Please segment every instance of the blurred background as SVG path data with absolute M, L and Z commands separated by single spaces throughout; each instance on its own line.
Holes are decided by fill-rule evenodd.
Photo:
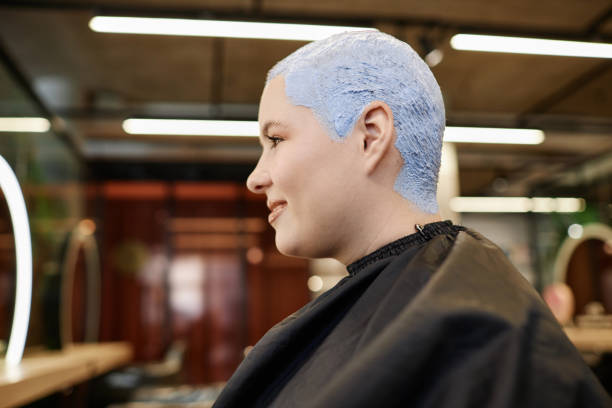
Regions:
M 612 41 L 612 4 L 611 0 L 421 1 L 184 0 L 4 1 L 0 5 L 0 155 L 10 164 L 22 188 L 29 214 L 33 251 L 33 291 L 25 358 L 70 348 L 74 344 L 120 342 L 130 350 L 130 367 L 90 375 L 87 382 L 66 383 L 49 391 L 50 397 L 39 395 L 14 400 L 41 406 L 87 406 L 96 395 L 101 406 L 127 400 L 202 401 L 214 399 L 219 384 L 228 379 L 250 347 L 273 325 L 333 285 L 345 274 L 344 267 L 330 260 L 310 261 L 285 257 L 276 251 L 264 198 L 248 193 L 244 184 L 261 151 L 257 139 L 245 131 L 223 136 L 218 132 L 185 135 L 169 130 L 136 132 L 124 124 L 127 119 L 157 119 L 255 121 L 266 74 L 274 63 L 308 42 L 303 40 L 237 38 L 211 36 L 111 33 L 90 28 L 93 17 L 110 16 L 372 27 L 406 41 L 428 62 L 443 91 L 449 126 L 542 130 L 544 138 L 533 144 L 464 141 L 446 142 L 439 197 L 445 217 L 478 230 L 498 244 L 522 274 L 543 294 L 563 324 L 612 329 L 612 180 L 612 56 L 584 57 L 459 50 L 450 43 L 454 35 L 462 33 L 607 43 Z M 0 201 L 0 349 L 6 350 L 13 322 L 16 283 L 13 226 L 5 199 Z M 594 366 L 606 359 L 602 348 L 584 347 Z M 41 118 L 37 129 L 29 121 L 3 122 L 3 118 Z M 150 388 L 136 399 L 133 390 L 146 385 Z M 10 382 L 1 374 L 0 389 Z M 484 196 L 498 201 L 477 201 Z

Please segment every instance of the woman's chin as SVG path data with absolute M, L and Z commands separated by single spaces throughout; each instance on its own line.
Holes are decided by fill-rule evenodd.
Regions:
M 301 257 L 300 252 L 298 249 L 298 246 L 285 240 L 279 238 L 277 233 L 276 238 L 276 246 L 278 251 L 282 254 L 286 256 L 297 257 Z
M 298 242 L 294 240 L 283 240 L 277 233 L 275 241 L 277 249 L 280 253 L 286 256 L 292 257 L 312 259 L 322 258 L 326 258 L 332 255 L 325 253 L 315 247 L 310 246 L 306 246 L 302 243 Z
M 284 236 L 277 231 L 275 237 L 275 241 L 278 251 L 282 254 L 286 256 L 304 258 L 312 258 L 312 257 L 303 245 L 294 238 L 296 237 L 290 237 Z

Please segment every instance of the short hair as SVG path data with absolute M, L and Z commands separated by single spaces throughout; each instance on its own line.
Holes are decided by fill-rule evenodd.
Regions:
M 310 108 L 334 140 L 341 140 L 349 134 L 368 103 L 378 100 L 385 102 L 393 113 L 396 136 L 395 146 L 401 155 L 403 163 L 394 185 L 394 190 L 426 212 L 435 213 L 438 209 L 436 193 L 445 120 L 444 105 L 440 89 L 430 69 L 409 45 L 389 35 L 376 31 L 355 31 L 338 34 L 305 45 L 276 64 L 268 73 L 266 83 L 280 75 L 284 75 L 286 95 L 292 103 Z

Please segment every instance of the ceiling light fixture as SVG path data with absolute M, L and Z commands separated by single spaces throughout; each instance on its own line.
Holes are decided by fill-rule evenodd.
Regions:
M 47 132 L 50 128 L 50 123 L 47 119 L 39 117 L 0 117 L 0 132 L 23 132 L 42 133 Z
M 456 34 L 451 38 L 450 43 L 453 48 L 459 50 L 512 53 L 561 56 L 598 58 L 612 58 L 612 44 L 607 43 L 585 42 L 517 37 L 467 34 Z
M 568 236 L 569 236 L 574 239 L 578 239 L 582 238 L 584 231 L 584 229 L 582 225 L 578 224 L 571 224 L 568 228 Z
M 229 136 L 259 136 L 259 126 L 257 121 L 234 121 L 212 120 L 189 120 L 167 119 L 128 119 L 123 122 L 123 128 L 126 133 L 131 134 L 162 135 L 176 135 Z
M 475 143 L 510 144 L 541 144 L 544 140 L 544 132 L 537 129 L 492 128 L 478 127 L 457 127 L 447 126 L 444 135 L 444 142 Z
M 132 118 L 123 121 L 123 128 L 126 133 L 137 135 L 180 135 L 203 136 L 226 136 L 259 137 L 259 126 L 257 121 L 195 120 L 167 119 L 142 119 Z M 444 142 L 477 143 L 535 144 L 541 143 L 544 139 L 544 134 L 541 130 L 531 129 L 491 128 L 467 127 L 449 127 L 445 129 Z
M 424 34 L 419 37 L 419 42 L 422 52 L 423 58 L 427 65 L 432 68 L 438 65 L 443 59 L 444 55 L 442 50 L 434 45 L 440 41 L 435 41 L 429 36 Z
M 584 211 L 585 207 L 585 201 L 581 198 L 577 198 L 523 197 L 455 197 L 450 200 L 450 207 L 453 211 L 463 213 L 525 213 L 529 212 L 546 213 L 571 213 Z
M 97 16 L 90 19 L 89 26 L 94 32 L 133 34 L 168 35 L 214 37 L 264 39 L 310 41 L 322 39 L 334 34 L 347 31 L 376 30 L 372 28 L 361 27 L 316 25 L 273 23 L 230 21 L 187 19 L 157 18 Z
M 438 49 L 433 49 L 433 50 L 429 52 L 424 56 L 424 60 L 430 68 L 432 68 L 436 66 L 441 62 L 442 62 L 444 55 L 442 50 Z

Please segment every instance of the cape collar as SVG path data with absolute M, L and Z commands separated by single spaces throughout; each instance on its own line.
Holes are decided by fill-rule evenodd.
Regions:
M 436 236 L 442 234 L 454 234 L 460 230 L 466 229 L 461 226 L 453 225 L 452 221 L 446 220 L 423 225 L 418 232 L 409 235 L 392 242 L 357 260 L 347 266 L 348 272 L 353 275 L 372 263 L 382 260 L 389 257 L 396 256 L 400 254 L 410 247 L 424 243 Z

